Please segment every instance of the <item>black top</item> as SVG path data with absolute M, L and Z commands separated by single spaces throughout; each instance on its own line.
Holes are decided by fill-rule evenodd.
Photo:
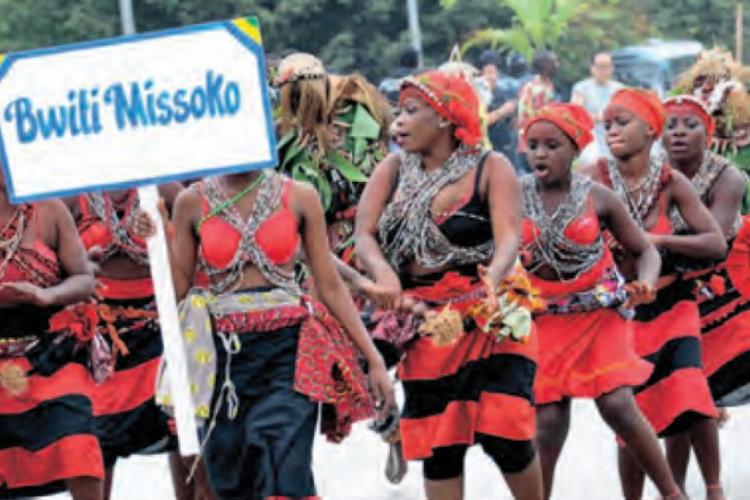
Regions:
M 477 167 L 473 192 L 469 202 L 439 225 L 440 230 L 452 244 L 465 247 L 477 246 L 492 239 L 492 230 L 489 213 L 489 207 L 487 201 L 481 199 L 480 190 L 480 184 L 483 169 L 488 153 L 484 153 Z

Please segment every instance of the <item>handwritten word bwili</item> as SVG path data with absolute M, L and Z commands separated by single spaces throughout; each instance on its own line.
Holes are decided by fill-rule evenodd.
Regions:
M 100 92 L 99 88 L 70 90 L 67 95 L 67 103 L 55 106 L 35 108 L 30 97 L 20 97 L 9 103 L 4 112 L 4 120 L 15 124 L 19 142 L 23 144 L 32 142 L 40 138 L 44 140 L 57 137 L 98 134 L 104 129 L 100 108 L 110 109 L 113 114 L 114 122 L 119 130 L 130 128 L 157 126 L 168 126 L 174 123 L 183 123 L 189 120 L 230 116 L 238 112 L 241 102 L 241 93 L 238 83 L 225 80 L 223 75 L 208 70 L 205 75 L 205 81 L 191 89 L 157 90 L 152 79 L 127 85 L 120 82 L 112 84 Z

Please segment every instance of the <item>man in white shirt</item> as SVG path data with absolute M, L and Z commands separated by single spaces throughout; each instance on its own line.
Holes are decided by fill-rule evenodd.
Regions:
M 594 131 L 596 139 L 595 143 L 597 151 L 587 151 L 585 156 L 592 156 L 596 157 L 608 155 L 608 149 L 606 143 L 606 132 L 603 125 L 603 111 L 607 106 L 612 95 L 625 85 L 612 79 L 614 67 L 611 55 L 607 52 L 598 52 L 592 58 L 592 62 L 590 67 L 591 77 L 581 81 L 575 84 L 572 91 L 571 102 L 581 105 L 590 113 L 596 124 Z

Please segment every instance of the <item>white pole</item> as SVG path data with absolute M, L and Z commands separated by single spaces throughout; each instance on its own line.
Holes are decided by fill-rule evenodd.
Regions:
M 193 405 L 189 388 L 189 379 L 182 336 L 180 331 L 175 294 L 168 255 L 167 243 L 162 224 L 156 223 L 157 234 L 148 240 L 148 253 L 164 350 L 163 356 L 167 364 L 166 376 L 168 377 L 170 390 L 173 401 L 180 453 L 184 456 L 198 455 L 199 445 Z M 156 185 L 149 185 L 138 189 L 140 206 L 156 221 L 161 220 L 157 205 L 159 197 Z M 123 33 L 127 35 L 134 34 L 136 30 L 131 0 L 119 0 L 120 15 Z
M 417 0 L 407 0 L 408 18 L 412 41 L 412 45 L 418 56 L 418 66 L 419 68 L 423 67 L 423 52 L 421 40 L 421 36 L 419 22 L 418 7 Z

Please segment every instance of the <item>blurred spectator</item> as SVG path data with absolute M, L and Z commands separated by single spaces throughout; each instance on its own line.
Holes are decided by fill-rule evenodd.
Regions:
M 612 57 L 608 52 L 598 52 L 592 57 L 590 71 L 592 76 L 575 84 L 572 91 L 571 102 L 581 105 L 589 112 L 596 124 L 594 129 L 596 140 L 583 155 L 586 162 L 608 154 L 608 149 L 606 143 L 606 132 L 604 128 L 602 115 L 611 97 L 616 91 L 625 85 L 612 79 L 614 68 Z
M 545 50 L 537 53 L 534 57 L 532 68 L 534 72 L 533 78 L 523 85 L 519 93 L 518 110 L 518 120 L 520 124 L 534 115 L 547 104 L 559 99 L 552 80 L 557 73 L 559 66 L 558 58 L 554 52 Z M 517 169 L 520 173 L 529 172 L 529 167 L 525 157 L 526 147 L 525 141 L 522 134 L 519 138 L 518 149 L 520 153 Z
M 398 67 L 393 75 L 381 81 L 377 89 L 388 99 L 392 106 L 396 107 L 398 104 L 399 91 L 402 79 L 416 72 L 418 68 L 418 62 L 419 58 L 417 52 L 413 47 L 409 47 L 402 50 L 399 55 Z
M 557 73 L 559 66 L 558 58 L 554 52 L 544 50 L 537 53 L 534 58 L 532 66 L 534 73 L 534 77 L 521 88 L 519 95 L 518 115 L 521 123 L 536 114 L 543 106 L 558 99 L 554 84 L 552 80 Z
M 500 55 L 495 52 L 489 50 L 482 53 L 479 60 L 482 75 L 474 82 L 487 111 L 487 125 L 488 136 L 494 150 L 501 152 L 513 161 L 514 141 L 513 119 L 517 106 L 516 94 L 517 90 L 512 86 L 501 87 L 499 80 Z

